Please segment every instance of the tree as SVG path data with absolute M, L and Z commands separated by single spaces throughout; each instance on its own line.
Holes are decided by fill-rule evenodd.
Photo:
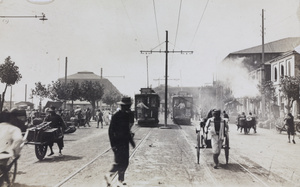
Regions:
M 2 111 L 5 99 L 5 94 L 8 86 L 11 86 L 15 84 L 21 80 L 22 76 L 19 72 L 19 67 L 14 64 L 16 63 L 12 61 L 10 56 L 8 56 L 5 60 L 4 64 L 1 64 L 0 67 L 0 77 L 1 83 L 5 83 L 5 87 L 1 97 L 0 110 L 1 111 Z
M 102 97 L 102 101 L 111 107 L 112 105 L 121 100 L 121 94 L 117 93 L 119 92 L 113 91 L 112 90 L 104 94 L 103 99 Z
M 47 88 L 45 84 L 44 86 L 41 82 L 37 82 L 36 84 L 35 82 L 35 88 L 31 90 L 32 92 L 32 96 L 38 96 L 40 100 L 39 107 L 40 112 L 41 110 L 41 101 L 45 98 L 49 97 L 50 93 L 49 88 L 50 90 L 50 85 L 47 86 Z
M 93 109 L 92 110 L 93 114 L 95 110 L 96 102 L 97 100 L 101 100 L 104 93 L 104 89 L 102 85 L 97 81 L 85 81 L 80 84 L 81 95 L 80 100 L 82 100 L 89 101 L 91 104 Z
M 280 90 L 283 94 L 287 101 L 285 107 L 287 110 L 287 112 L 290 112 L 291 108 L 292 108 L 293 102 L 299 99 L 299 84 L 300 82 L 299 77 L 298 77 L 285 76 L 281 78 L 280 89 Z
M 64 83 L 59 82 L 61 81 L 52 82 L 52 84 L 49 98 L 53 100 L 64 101 L 72 101 L 72 109 L 73 107 L 73 101 L 80 99 L 81 93 L 80 87 L 79 83 L 72 80 L 72 81 L 66 84 Z

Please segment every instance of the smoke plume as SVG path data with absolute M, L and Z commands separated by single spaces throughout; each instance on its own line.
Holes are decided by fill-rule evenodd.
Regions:
M 237 58 L 229 60 L 225 60 L 221 63 L 219 65 L 217 69 L 217 80 L 223 82 L 225 86 L 230 88 L 232 91 L 233 95 L 235 98 L 248 97 L 254 97 L 258 95 L 259 95 L 259 91 L 257 87 L 258 83 L 258 81 L 257 80 L 253 80 L 249 78 L 249 70 L 244 66 L 243 62 L 246 58 Z

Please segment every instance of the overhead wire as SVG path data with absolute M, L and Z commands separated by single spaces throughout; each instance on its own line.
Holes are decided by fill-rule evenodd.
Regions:
M 141 48 L 143 48 L 142 43 L 140 41 L 136 31 L 134 27 L 133 26 L 132 22 L 128 13 L 125 5 L 123 1 L 124 0 L 121 1 L 126 14 L 129 20 L 131 26 L 135 34 L 137 40 L 140 45 Z
M 209 2 L 209 0 L 207 0 L 207 2 L 205 6 L 204 10 L 201 16 L 199 21 L 195 32 L 191 43 L 190 45 L 190 49 L 194 41 L 196 35 L 198 31 L 200 25 L 202 21 L 204 15 L 207 8 L 207 6 Z
M 177 25 L 175 37 L 174 49 L 176 47 L 176 43 L 178 34 L 178 31 L 180 19 L 181 12 L 182 0 L 180 0 L 180 4 L 178 16 Z
M 155 17 L 156 29 L 157 33 L 158 43 L 160 43 L 159 33 L 158 28 L 157 17 L 155 4 L 155 0 L 153 0 L 154 13 Z

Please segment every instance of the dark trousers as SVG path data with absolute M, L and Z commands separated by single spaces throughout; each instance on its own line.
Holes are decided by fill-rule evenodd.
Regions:
M 113 149 L 115 158 L 115 163 L 110 171 L 111 172 L 118 172 L 118 180 L 123 181 L 124 181 L 125 172 L 129 164 L 129 145 L 127 142 L 127 145 L 124 145 L 116 146 L 116 149 Z
M 57 144 L 59 148 L 59 150 L 62 150 L 64 146 L 63 137 L 54 141 L 57 143 Z M 50 149 L 51 147 L 51 150 L 54 144 L 54 142 L 50 142 L 49 145 Z

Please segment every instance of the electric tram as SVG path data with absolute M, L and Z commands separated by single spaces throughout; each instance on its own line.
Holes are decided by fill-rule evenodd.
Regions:
M 141 125 L 157 125 L 159 121 L 159 114 L 160 98 L 158 94 L 154 92 L 155 91 L 151 88 L 141 88 L 140 90 L 140 94 L 136 94 L 135 97 L 135 116 L 138 124 Z
M 180 92 L 176 95 L 173 95 L 172 98 L 172 117 L 173 121 L 175 124 L 186 125 L 190 125 L 191 123 L 191 119 L 193 116 L 193 97 L 187 93 L 185 92 Z

